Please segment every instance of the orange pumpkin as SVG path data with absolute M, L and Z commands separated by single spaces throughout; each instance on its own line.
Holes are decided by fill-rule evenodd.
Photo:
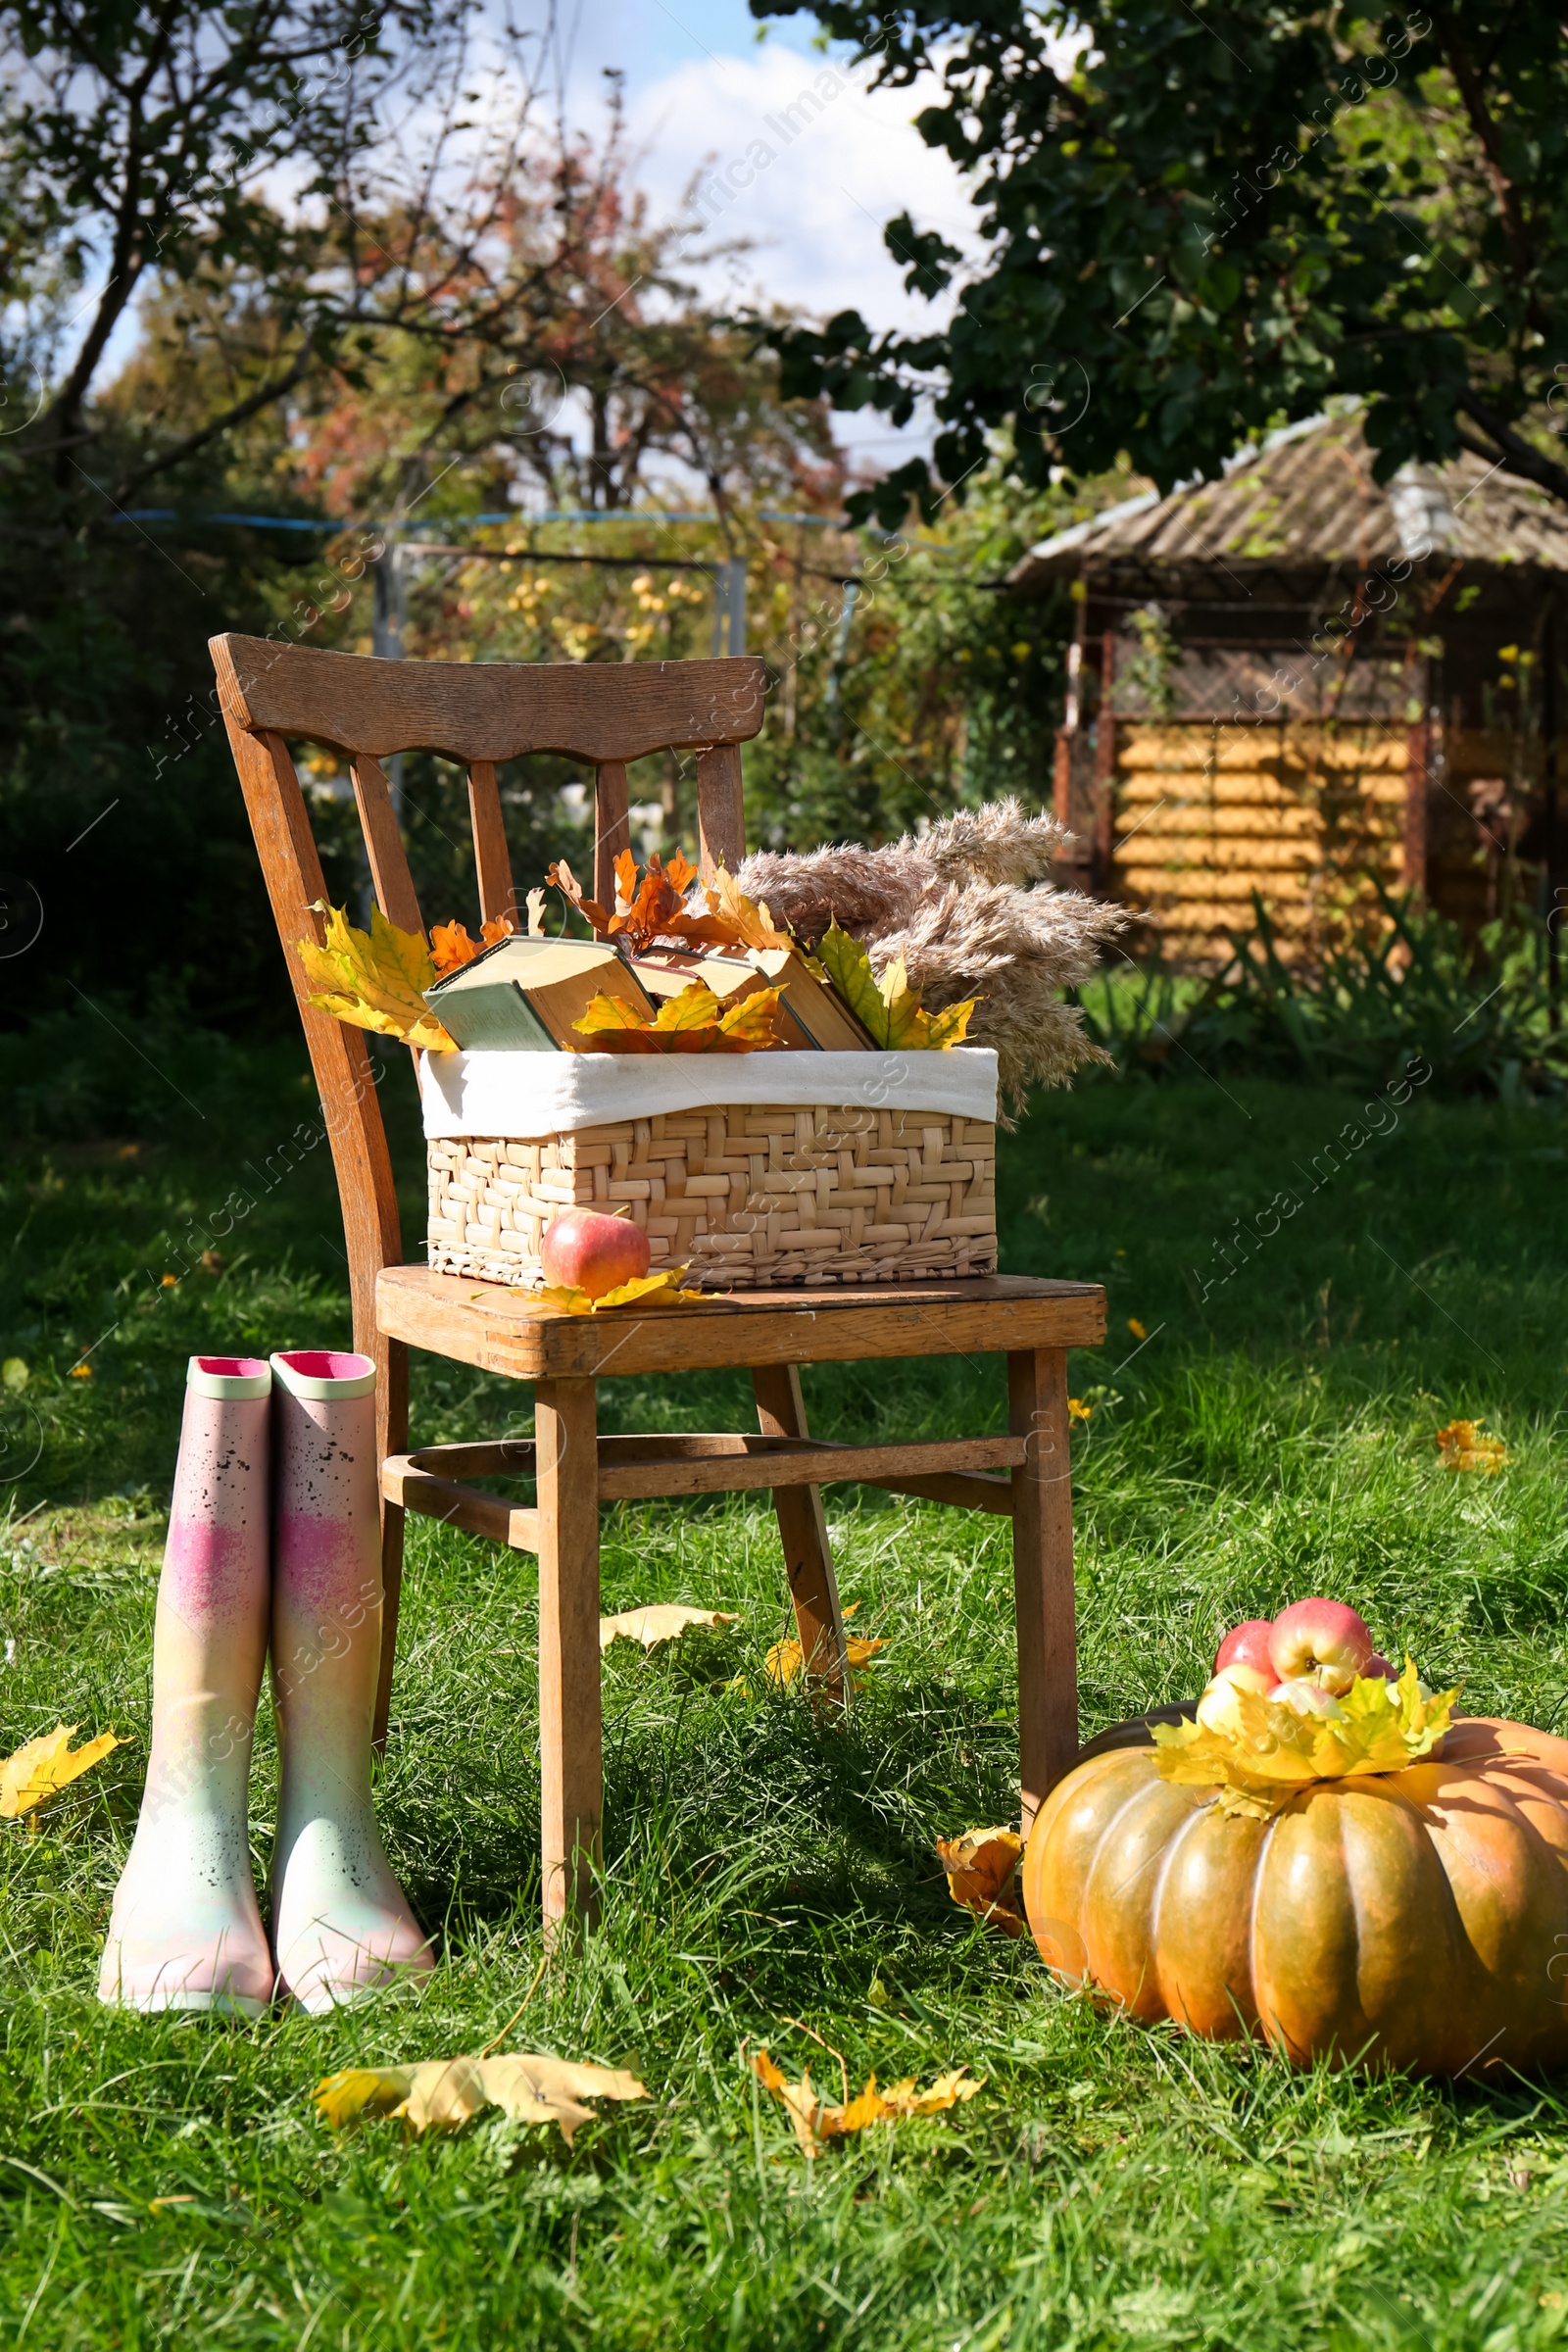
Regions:
M 1257 2033 L 1298 2065 L 1318 2057 L 1446 2075 L 1568 2065 L 1568 1742 L 1515 1722 L 1461 1717 L 1445 1736 L 1442 1754 L 1388 1775 L 1313 1783 L 1265 1821 L 1221 1812 L 1213 1789 L 1162 1781 L 1144 1725 L 1120 1727 L 1058 1783 L 1035 1822 L 1020 1872 L 1025 1910 L 1044 1959 L 1063 1981 L 1089 1984 L 1143 2020 L 1173 2019 L 1216 2041 Z

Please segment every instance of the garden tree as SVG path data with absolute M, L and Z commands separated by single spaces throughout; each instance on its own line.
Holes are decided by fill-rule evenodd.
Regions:
M 698 474 L 715 504 L 839 500 L 839 478 L 822 414 L 778 400 L 776 363 L 710 318 L 679 274 L 688 225 L 652 223 L 629 190 L 616 130 L 597 152 L 533 137 L 520 71 L 505 131 L 464 145 L 462 39 L 407 17 L 396 57 L 349 60 L 332 87 L 338 145 L 309 84 L 277 80 L 293 111 L 269 135 L 265 108 L 232 171 L 191 187 L 192 110 L 170 101 L 147 122 L 146 78 L 81 35 L 69 59 L 45 56 L 37 71 L 57 104 L 15 114 L 34 157 L 58 157 L 94 73 L 134 99 L 95 114 L 106 153 L 122 135 L 123 187 L 143 208 L 123 274 L 137 286 L 137 348 L 107 386 L 64 336 L 65 306 L 79 297 L 93 217 L 73 228 L 65 177 L 47 204 L 48 172 L 14 171 L 4 227 L 13 292 L 33 297 L 14 358 L 47 387 L 22 431 L 0 437 L 0 486 L 11 561 L 0 568 L 0 793 L 9 866 L 74 914 L 24 977 L 99 985 L 178 965 L 199 976 L 209 1004 L 236 1015 L 273 991 L 263 900 L 211 688 L 205 638 L 226 624 L 368 647 L 375 543 L 287 540 L 203 521 L 201 509 L 400 515 L 434 524 L 529 488 L 550 502 L 615 509 L 643 496 L 661 466 Z M 185 16 L 160 47 L 150 18 L 133 28 L 171 76 L 222 54 L 222 19 Z M 553 783 L 524 833 L 536 849 L 563 820 Z M 297 183 L 287 204 L 253 175 L 281 158 Z M 190 516 L 169 527 L 126 516 L 153 498 Z M 227 85 L 236 141 L 250 96 Z M 92 319 L 108 323 L 120 288 L 104 287 Z M 400 136 L 394 102 L 416 117 Z
M 787 388 L 908 419 L 923 390 L 936 400 L 935 473 L 957 485 L 1008 429 L 1013 469 L 1033 483 L 1061 464 L 1086 476 L 1126 456 L 1163 488 L 1196 471 L 1212 475 L 1245 436 L 1314 413 L 1334 394 L 1360 398 L 1381 479 L 1408 459 L 1443 460 L 1468 449 L 1568 500 L 1558 411 L 1568 407 L 1568 50 L 1556 13 L 1502 0 L 1435 0 L 1419 9 L 1294 0 L 906 0 L 892 13 L 861 0 L 813 0 L 823 29 L 876 59 L 878 82 L 900 87 L 928 73 L 938 87 L 917 127 L 971 176 L 985 246 L 977 264 L 905 215 L 885 231 L 912 289 L 954 305 L 944 330 L 882 333 L 849 311 L 814 330 L 761 330 L 785 355 Z M 896 470 L 860 506 L 897 523 L 912 492 L 933 502 L 932 469 L 918 460 Z
M 7 378 L 14 408 L 24 383 L 34 392 L 23 448 L 64 482 L 95 437 L 87 414 L 91 388 L 115 334 L 153 271 L 181 281 L 219 263 L 264 280 L 290 329 L 269 373 L 209 415 L 179 448 L 150 452 L 120 485 L 127 490 L 283 393 L 304 376 L 327 327 L 314 289 L 319 210 L 385 141 L 378 112 L 416 60 L 451 59 L 454 32 L 438 27 L 431 0 L 253 0 L 228 8 L 176 0 L 137 8 L 102 0 L 9 0 L 0 7 L 0 52 L 8 66 L 0 116 L 0 216 L 6 220 Z M 285 164 L 299 183 L 300 213 L 287 219 L 261 193 L 264 175 Z
M 364 351 L 346 365 L 327 359 L 270 408 L 255 411 L 227 436 L 228 474 L 332 514 L 397 517 L 441 479 L 437 511 L 454 514 L 515 503 L 616 511 L 637 502 L 673 469 L 722 506 L 732 492 L 778 501 L 839 499 L 840 475 L 823 404 L 780 400 L 777 363 L 702 303 L 682 266 L 697 237 L 685 218 L 655 221 L 629 181 L 615 119 L 602 150 L 528 151 L 514 159 L 506 187 L 466 189 L 461 218 L 429 206 L 417 220 L 400 211 L 322 238 L 319 271 L 354 280 Z M 221 262 L 194 280 L 161 281 L 143 309 L 141 346 L 99 405 L 123 432 L 156 432 L 177 447 L 199 417 L 251 379 L 268 379 L 291 329 L 267 289 Z M 481 266 L 471 251 L 467 220 L 477 211 L 487 221 Z

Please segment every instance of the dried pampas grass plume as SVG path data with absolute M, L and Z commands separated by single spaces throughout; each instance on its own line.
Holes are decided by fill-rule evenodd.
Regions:
M 759 853 L 745 860 L 737 877 L 741 889 L 809 945 L 834 921 L 865 942 L 877 973 L 902 955 L 910 983 L 932 1012 L 971 996 L 978 998 L 970 1038 L 998 1051 L 1000 1089 L 1008 1112 L 1021 1112 L 1032 1086 L 1065 1084 L 1078 1066 L 1111 1058 L 1088 1039 L 1079 1010 L 1060 1002 L 1062 991 L 1091 977 L 1103 948 L 1133 920 L 1126 909 L 1053 887 L 1046 878 L 1067 836 L 1052 816 L 1029 816 L 1012 797 L 945 818 L 926 833 L 872 851 L 850 847 L 808 853 Z

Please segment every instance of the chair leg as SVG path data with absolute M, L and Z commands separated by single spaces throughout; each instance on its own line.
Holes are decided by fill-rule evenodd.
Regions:
M 538 1382 L 535 1391 L 536 1470 L 539 1522 L 539 1649 L 543 1909 L 546 1942 L 553 1945 L 593 1923 L 596 1910 L 595 1868 L 600 1856 L 602 1763 L 599 1612 L 600 1603 L 596 1383 L 589 1377 Z
M 1029 1441 L 1027 1457 L 1011 1473 L 1014 1574 L 1018 1652 L 1022 1831 L 1025 1838 L 1050 1788 L 1072 1764 L 1078 1744 L 1073 1541 L 1065 1350 L 1048 1349 L 1008 1353 L 1009 1431 Z
M 377 1756 L 385 1753 L 400 1606 L 404 1544 L 404 1508 L 383 1499 L 381 1503 L 381 1563 L 383 1591 L 380 1668 L 371 1738 Z M 409 1351 L 406 1345 L 375 1335 L 374 1346 L 378 1373 L 376 1404 L 377 1487 L 380 1465 L 390 1455 L 407 1450 L 409 1428 Z
M 850 1688 L 846 1670 L 843 1625 L 819 1488 L 803 1486 L 773 1490 L 787 1575 L 808 1685 L 814 1702 L 841 1707 L 848 1703 Z M 790 1363 L 753 1368 L 760 1435 L 807 1439 L 808 1432 L 798 1367 Z

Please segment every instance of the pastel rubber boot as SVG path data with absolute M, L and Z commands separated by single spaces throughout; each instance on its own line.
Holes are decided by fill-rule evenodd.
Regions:
M 115 1895 L 97 1989 L 103 2002 L 142 2010 L 215 2011 L 257 2017 L 271 2003 L 274 1976 L 252 1875 L 246 1805 L 255 1717 L 268 1642 L 270 1587 L 269 1471 L 271 1373 L 262 1359 L 198 1355 L 190 1360 L 173 1495 L 155 1620 L 152 1740 L 137 1831 Z
M 295 1350 L 273 1355 L 272 1671 L 281 1759 L 281 1785 L 273 1870 L 272 1936 L 279 1979 L 305 2009 L 319 2012 L 344 2004 L 402 1971 L 431 1966 L 426 1939 L 387 1861 L 371 1805 L 371 1741 L 381 1652 L 382 1593 L 373 1362 L 364 1355 Z

